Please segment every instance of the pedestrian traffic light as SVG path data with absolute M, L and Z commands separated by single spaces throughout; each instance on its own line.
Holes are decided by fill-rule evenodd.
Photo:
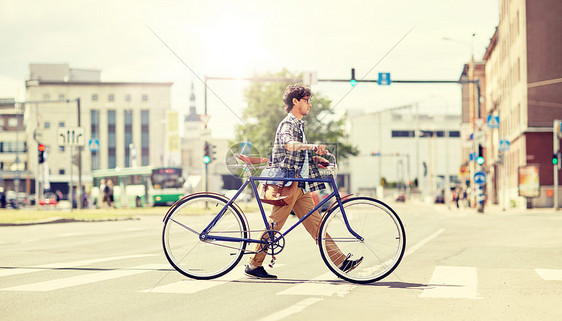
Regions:
M 355 70 L 353 67 L 351 70 L 351 76 L 350 83 L 353 88 L 357 83 L 357 80 L 355 78 Z
M 47 147 L 43 144 L 39 144 L 38 147 L 38 163 L 40 164 L 44 163 L 45 159 L 45 155 L 44 155 L 46 148 Z

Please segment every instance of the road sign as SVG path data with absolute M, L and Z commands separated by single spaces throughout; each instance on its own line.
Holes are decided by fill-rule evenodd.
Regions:
M 391 80 L 390 73 L 378 73 L 378 84 L 381 85 L 389 85 L 391 84 Z
M 57 131 L 57 142 L 59 146 L 84 146 L 85 140 L 84 133 L 84 129 L 81 127 L 60 127 Z
M 486 176 L 484 172 L 480 171 L 479 171 L 474 174 L 474 180 L 475 184 L 480 185 L 484 185 L 486 181 Z
M 489 115 L 488 114 L 487 120 L 487 124 L 489 128 L 499 128 L 499 116 Z
M 484 120 L 480 118 L 476 118 L 478 119 L 474 119 L 475 127 L 479 130 L 481 130 L 483 126 L 484 122 Z
M 89 148 L 90 151 L 94 152 L 98 151 L 100 147 L 99 144 L 99 140 L 97 139 L 90 139 L 88 144 Z
M 501 139 L 499 143 L 499 151 L 508 151 L 510 146 L 510 142 L 508 140 L 504 139 Z

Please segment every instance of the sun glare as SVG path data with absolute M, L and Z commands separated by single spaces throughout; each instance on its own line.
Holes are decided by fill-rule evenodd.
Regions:
M 259 54 L 261 50 L 257 41 L 257 33 L 250 24 L 231 19 L 224 19 L 218 24 L 207 29 L 207 35 L 205 40 L 207 44 L 206 53 L 210 61 L 208 62 L 220 67 L 222 74 L 235 77 L 245 77 L 250 76 L 255 69 L 255 61 L 259 58 Z

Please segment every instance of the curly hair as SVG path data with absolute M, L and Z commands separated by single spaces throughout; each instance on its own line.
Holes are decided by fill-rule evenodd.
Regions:
M 285 110 L 288 114 L 291 111 L 294 105 L 292 101 L 294 97 L 299 100 L 307 96 L 311 99 L 312 95 L 311 89 L 300 84 L 294 84 L 288 86 L 285 91 L 283 97 L 283 101 L 285 104 Z

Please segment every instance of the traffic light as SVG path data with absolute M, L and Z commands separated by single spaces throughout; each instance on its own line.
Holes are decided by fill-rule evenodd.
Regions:
M 215 153 L 216 154 L 215 150 L 214 150 L 216 146 L 208 143 L 209 142 L 205 142 L 204 149 L 203 163 L 205 164 L 209 164 L 210 163 L 217 158 L 214 157 Z
M 45 155 L 44 155 L 46 148 L 47 147 L 43 144 L 39 144 L 38 147 L 38 163 L 40 164 L 44 163 L 45 159 Z
M 478 165 L 483 165 L 485 161 L 483 147 L 484 146 L 480 145 L 478 147 L 478 152 L 477 156 L 476 161 Z
M 552 164 L 556 166 L 557 165 L 559 164 L 560 158 L 559 160 L 559 155 L 558 153 L 554 153 L 552 156 Z
M 204 146 L 204 150 L 203 163 L 205 164 L 209 164 L 211 160 L 210 153 L 210 144 L 207 142 L 205 142 Z
M 353 88 L 357 83 L 357 80 L 355 78 L 355 70 L 353 67 L 351 70 L 351 76 L 350 83 Z

